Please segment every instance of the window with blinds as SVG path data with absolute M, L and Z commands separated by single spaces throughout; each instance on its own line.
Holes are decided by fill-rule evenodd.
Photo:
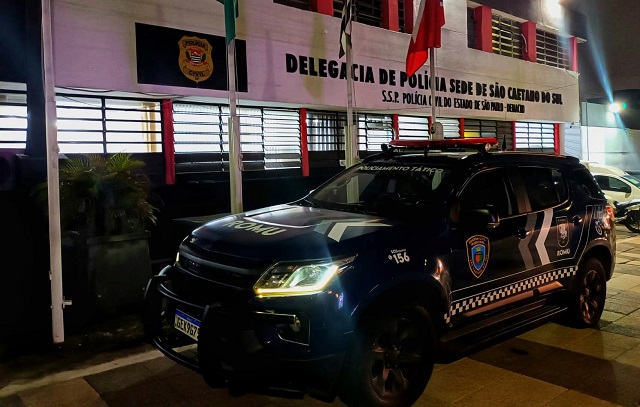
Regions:
M 26 146 L 27 120 L 26 87 L 23 85 L 16 87 L 19 89 L 0 89 L 0 149 L 24 149 Z
M 173 103 L 174 146 L 176 157 L 176 174 L 186 174 L 220 172 L 229 171 L 229 139 L 228 126 L 230 114 L 229 106 L 222 105 L 186 103 Z M 244 169 L 248 171 L 255 170 L 288 169 L 301 167 L 300 123 L 298 110 L 289 109 L 238 107 L 237 110 L 240 126 L 242 158 Z
M 353 6 L 352 17 L 354 22 L 360 23 L 377 27 L 381 26 L 382 17 L 381 0 L 353 0 Z M 311 0 L 272 0 L 276 3 L 304 10 L 311 10 Z M 404 9 L 405 5 L 403 0 L 398 0 L 398 10 L 399 26 L 400 32 L 404 32 Z M 336 17 L 342 17 L 343 0 L 333 0 L 333 15 Z
M 389 115 L 367 114 L 358 114 L 358 145 L 360 151 L 373 152 L 381 152 L 381 144 L 388 144 L 393 138 L 394 134 L 392 122 L 392 117 Z
M 489 120 L 465 119 L 464 134 L 464 138 L 485 137 L 496 137 L 498 128 L 497 121 Z
M 430 138 L 428 125 L 429 121 L 428 117 L 398 116 L 398 130 L 400 139 L 426 140 Z M 442 124 L 445 138 L 460 138 L 460 126 L 459 119 L 445 118 L 437 118 L 436 120 Z
M 305 10 L 310 10 L 310 0 L 273 0 L 274 2 L 275 3 L 283 5 L 300 9 Z
M 428 125 L 429 121 L 427 117 L 403 116 L 398 116 L 398 127 L 399 139 L 420 140 L 425 140 L 429 138 L 429 127 Z
M 475 22 L 474 8 L 467 8 L 467 44 L 468 48 L 476 48 Z
M 56 98 L 57 116 L 57 130 L 58 143 L 61 153 L 115 153 L 120 152 L 135 153 L 162 152 L 161 102 L 156 100 L 121 99 L 117 98 L 97 97 L 73 94 L 58 94 Z
M 555 150 L 554 124 L 548 123 L 538 123 L 516 122 L 515 127 L 516 151 L 526 151 L 548 153 L 554 154 Z
M 493 53 L 518 59 L 522 59 L 522 45 L 523 39 L 521 31 L 521 23 L 503 16 L 493 15 L 492 18 L 492 43 Z
M 537 63 L 567 69 L 569 68 L 569 62 L 568 58 L 569 52 L 569 47 L 568 38 L 564 37 L 538 29 L 536 33 L 537 40 L 536 43 Z
M 344 129 L 347 123 L 346 113 L 342 112 L 328 112 L 308 111 L 307 118 L 308 149 L 310 152 L 315 151 L 335 151 L 344 150 Z

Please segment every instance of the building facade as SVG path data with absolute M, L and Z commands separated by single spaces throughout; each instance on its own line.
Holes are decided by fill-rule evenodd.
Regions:
M 151 256 L 160 261 L 172 258 L 176 243 L 173 219 L 229 211 L 229 81 L 223 4 L 209 0 L 189 1 L 51 0 L 51 16 L 44 15 L 45 28 L 51 27 L 58 144 L 62 159 L 72 154 L 130 152 L 143 159 L 156 188 L 160 210 L 158 229 L 152 230 Z M 442 47 L 435 51 L 435 100 L 431 100 L 429 64 L 410 77 L 405 76 L 405 60 L 418 0 L 354 0 L 352 35 L 353 108 L 361 157 L 376 151 L 392 138 L 427 138 L 433 104 L 446 138 L 496 136 L 504 149 L 576 154 L 582 149 L 577 58 L 580 30 L 567 29 L 570 15 L 560 18 L 540 2 L 444 0 L 445 22 L 442 33 Z M 242 154 L 245 210 L 296 199 L 342 168 L 347 102 L 346 60 L 339 57 L 342 0 L 240 0 L 236 24 L 235 71 Z M 45 106 L 41 34 L 42 11 L 38 0 L 0 0 L 0 51 L 4 57 L 0 67 L 0 218 L 12 237 L 0 250 L 7 273 L 0 304 L 14 312 L 3 319 L 1 333 L 28 332 L 50 326 L 37 322 L 50 317 L 46 221 L 40 218 L 30 195 L 30 186 L 46 178 Z
M 58 114 L 58 139 L 61 153 L 112 152 L 156 153 L 162 157 L 166 183 L 208 179 L 227 168 L 229 99 L 223 4 L 201 0 L 182 4 L 167 0 L 144 2 L 53 0 L 51 21 Z M 550 17 L 550 11 L 534 5 L 513 10 L 508 1 L 485 5 L 464 0 L 446 0 L 442 45 L 435 53 L 435 113 L 447 137 L 496 136 L 509 149 L 564 153 L 564 130 L 567 124 L 579 122 L 577 55 L 578 37 L 565 33 L 565 24 Z M 328 168 L 338 168 L 343 155 L 347 102 L 346 61 L 339 56 L 341 0 L 248 0 L 239 2 L 236 61 L 237 92 L 245 170 L 293 170 L 304 175 Z M 362 156 L 394 137 L 428 137 L 431 108 L 429 63 L 409 79 L 404 72 L 407 47 L 418 3 L 414 0 L 355 0 L 352 38 L 353 72 L 353 102 Z M 42 152 L 42 132 L 27 135 L 27 87 L 8 76 L 1 84 L 4 104 L 0 106 L 0 148 Z M 516 16 L 494 8 L 502 5 Z

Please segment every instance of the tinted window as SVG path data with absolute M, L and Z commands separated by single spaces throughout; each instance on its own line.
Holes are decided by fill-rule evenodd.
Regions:
M 553 207 L 563 202 L 567 199 L 567 192 L 566 183 L 561 173 L 556 169 L 536 167 L 520 167 L 519 171 L 528 195 L 532 211 L 537 211 Z
M 483 208 L 493 208 L 501 218 L 511 216 L 514 212 L 514 202 L 511 197 L 509 185 L 502 170 L 493 170 L 479 173 L 472 177 L 465 186 L 459 198 L 460 209 L 464 211 Z

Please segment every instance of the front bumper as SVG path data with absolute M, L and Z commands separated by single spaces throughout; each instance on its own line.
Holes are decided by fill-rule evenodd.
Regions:
M 330 399 L 340 372 L 344 354 L 341 350 L 346 339 L 333 346 L 326 346 L 324 335 L 318 337 L 323 344 L 316 352 L 309 344 L 311 340 L 310 317 L 303 311 L 298 313 L 266 311 L 242 302 L 227 301 L 224 295 L 216 295 L 216 290 L 205 300 L 202 295 L 193 300 L 173 282 L 179 278 L 179 271 L 173 266 L 168 266 L 157 275 L 151 278 L 147 286 L 145 297 L 144 327 L 147 338 L 163 353 L 172 360 L 201 373 L 208 384 L 215 387 L 229 386 L 233 383 L 247 383 L 253 386 L 275 386 L 307 391 L 319 398 Z M 200 321 L 200 328 L 196 341 L 174 328 L 174 320 L 177 309 Z

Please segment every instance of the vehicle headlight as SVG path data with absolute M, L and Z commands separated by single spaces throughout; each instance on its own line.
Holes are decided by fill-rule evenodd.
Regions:
M 305 295 L 314 294 L 322 291 L 336 275 L 340 274 L 345 271 L 350 267 L 356 256 L 352 256 L 347 258 L 309 263 L 279 263 L 272 266 L 261 276 L 254 286 L 254 292 L 260 296 L 276 296 Z

